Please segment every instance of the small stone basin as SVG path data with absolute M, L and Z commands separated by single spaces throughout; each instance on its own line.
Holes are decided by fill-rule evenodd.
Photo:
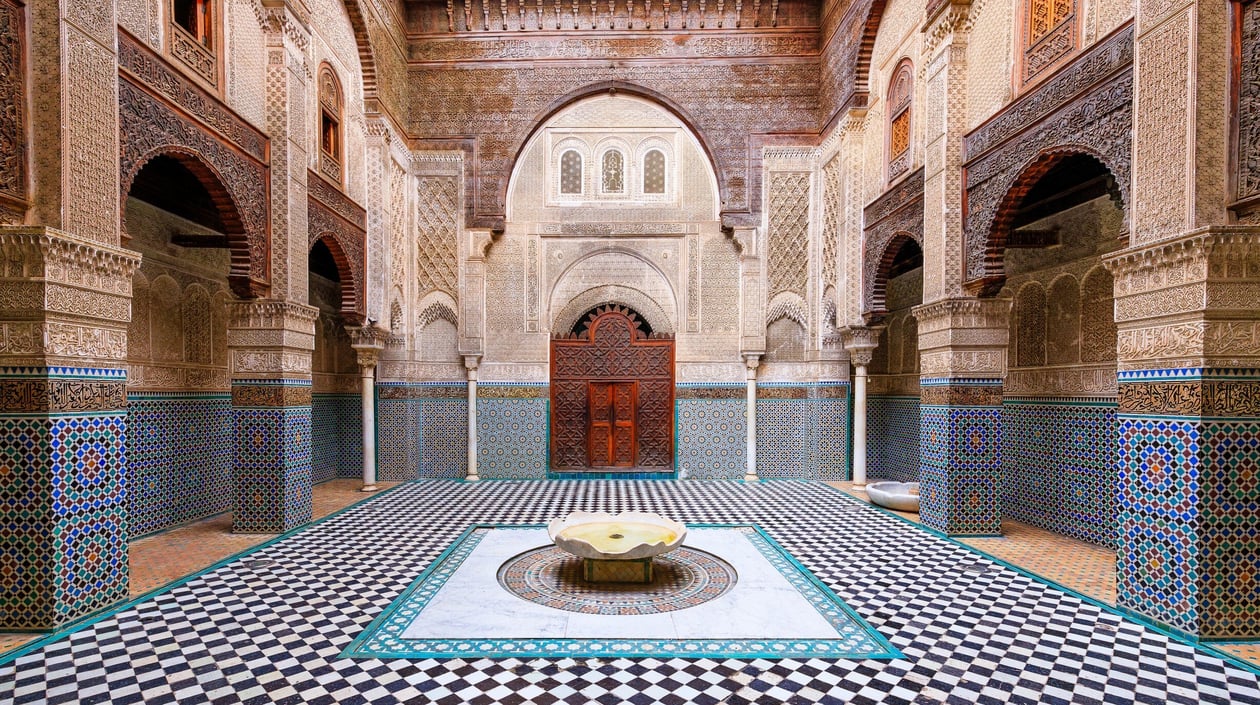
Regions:
M 907 483 L 889 481 L 872 483 L 866 486 L 867 497 L 875 504 L 896 510 L 916 513 L 920 511 L 919 492 L 919 482 Z
M 686 536 L 686 525 L 653 513 L 627 512 L 616 514 L 583 512 L 579 511 L 562 518 L 553 519 L 548 526 L 549 536 L 556 545 L 570 554 L 589 560 L 632 560 L 649 558 L 669 552 L 682 544 Z

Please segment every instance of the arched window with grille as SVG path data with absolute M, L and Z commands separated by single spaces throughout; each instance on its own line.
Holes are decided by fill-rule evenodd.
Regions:
M 892 180 L 908 172 L 911 164 L 913 83 L 913 66 L 909 59 L 904 59 L 897 67 L 893 73 L 888 92 L 888 179 Z
M 643 156 L 642 181 L 642 191 L 646 194 L 664 194 L 666 189 L 666 160 L 664 152 L 658 149 L 652 149 Z
M 583 190 L 583 156 L 576 150 L 570 149 L 563 152 L 560 159 L 560 193 L 570 195 L 582 194 Z
M 1024 16 L 1022 26 L 1022 59 L 1021 84 L 1027 84 L 1047 75 L 1078 48 L 1075 5 L 1077 0 L 1024 0 Z
M 319 166 L 321 174 L 338 184 L 342 184 L 343 166 L 343 110 L 344 102 L 341 86 L 331 66 L 324 64 L 320 67 L 318 87 L 319 95 Z
M 603 193 L 614 194 L 623 193 L 625 189 L 624 184 L 625 160 L 621 151 L 613 149 L 603 153 L 602 163 L 601 189 Z

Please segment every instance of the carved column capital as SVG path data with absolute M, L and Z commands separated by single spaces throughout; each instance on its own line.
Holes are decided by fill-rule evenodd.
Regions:
M 109 245 L 90 241 L 49 227 L 0 227 L 0 346 L 0 358 L 6 366 L 81 366 L 120 365 L 126 360 L 126 333 L 131 314 L 132 275 L 140 263 L 140 254 Z
M 842 331 L 841 335 L 845 349 L 849 352 L 851 364 L 864 367 L 869 366 L 879 342 L 879 337 L 883 330 L 884 326 L 872 326 L 870 327 L 848 327 Z
M 1260 367 L 1260 316 L 1255 309 L 1260 283 L 1260 226 L 1214 226 L 1194 231 L 1179 239 L 1125 250 L 1103 260 L 1114 277 L 1115 311 L 1118 333 L 1117 361 L 1121 369 L 1223 367 Z
M 356 352 L 357 364 L 366 370 L 376 366 L 389 338 L 389 332 L 377 326 L 370 325 L 358 327 L 347 327 L 347 332 L 350 336 L 352 349 Z
M 1008 319 L 1011 303 L 1009 299 L 987 298 L 951 298 L 917 306 L 912 310 L 918 324 L 920 350 L 922 355 L 921 376 L 929 377 L 1004 377 L 1006 370 L 1006 357 L 1009 330 Z
M 262 379 L 303 379 L 311 376 L 311 356 L 314 349 L 315 325 L 319 312 L 318 308 L 294 302 L 270 299 L 228 302 L 228 340 L 232 377 L 237 378 Z

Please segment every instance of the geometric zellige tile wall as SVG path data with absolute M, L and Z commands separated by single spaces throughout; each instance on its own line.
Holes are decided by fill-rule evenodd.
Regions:
M 129 535 L 133 539 L 193 520 L 230 510 L 232 497 L 233 431 L 230 394 L 144 394 L 128 396 L 127 501 L 130 528 Z
M 1110 548 L 1117 546 L 1117 515 L 1118 489 L 1116 471 L 1117 423 L 1115 402 L 1014 401 L 1007 399 L 1003 406 L 1003 447 L 1002 504 L 1004 515 L 1035 526 Z
M 316 484 L 339 477 L 360 477 L 362 472 L 362 418 L 361 397 L 356 394 L 315 394 L 312 398 L 312 481 Z
M 920 458 L 920 398 L 900 396 L 869 396 L 868 400 L 867 477 L 907 482 L 919 482 Z

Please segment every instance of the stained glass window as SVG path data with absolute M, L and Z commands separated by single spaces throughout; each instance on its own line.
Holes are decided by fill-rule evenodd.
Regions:
M 567 150 L 562 155 L 560 161 L 560 194 L 581 194 L 583 190 L 583 158 L 576 150 Z
M 606 193 L 620 193 L 624 191 L 624 159 L 622 153 L 617 150 L 610 150 L 603 155 L 602 174 L 602 190 Z
M 651 150 L 644 156 L 643 165 L 643 192 L 647 194 L 665 194 L 665 154 L 659 150 Z

